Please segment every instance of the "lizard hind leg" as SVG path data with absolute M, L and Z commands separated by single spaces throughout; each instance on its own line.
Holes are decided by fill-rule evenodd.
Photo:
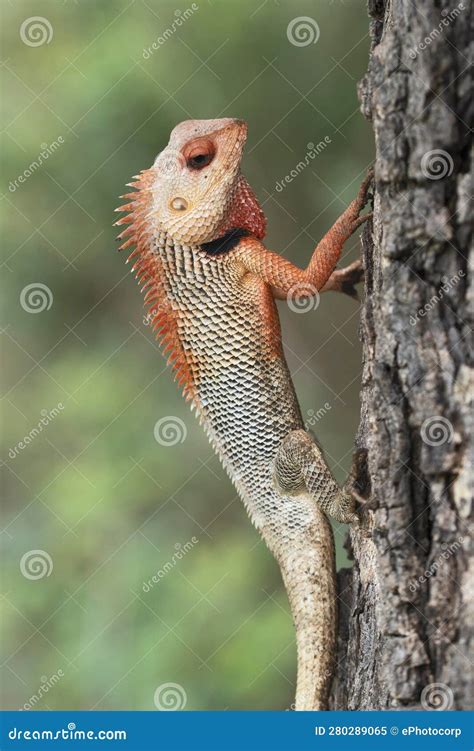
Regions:
M 274 463 L 274 483 L 277 490 L 288 497 L 305 493 L 309 494 L 324 513 L 340 522 L 349 523 L 357 521 L 358 517 L 355 511 L 355 501 L 352 495 L 338 486 L 326 462 L 322 451 L 313 437 L 306 430 L 298 429 L 290 432 L 280 445 Z

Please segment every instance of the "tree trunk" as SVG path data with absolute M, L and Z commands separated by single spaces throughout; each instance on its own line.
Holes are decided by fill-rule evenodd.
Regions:
M 470 537 L 468 529 L 473 484 L 472 419 L 469 403 L 473 379 L 469 364 L 472 287 L 468 276 L 469 224 L 467 197 L 471 190 L 469 171 L 470 82 L 467 67 L 470 13 L 469 0 L 432 0 L 416 3 L 411 0 L 370 0 L 372 47 L 368 71 L 359 88 L 363 112 L 373 123 L 376 152 L 376 182 L 373 226 L 364 230 L 363 243 L 366 272 L 366 293 L 361 326 L 364 365 L 361 398 L 361 420 L 355 446 L 356 491 L 368 501 L 360 528 L 351 530 L 349 543 L 355 566 L 340 573 L 339 643 L 331 707 L 337 709 L 438 708 L 469 708 L 469 628 L 474 621 L 468 568 Z

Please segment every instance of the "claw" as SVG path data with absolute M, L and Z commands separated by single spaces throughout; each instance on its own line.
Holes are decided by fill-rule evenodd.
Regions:
M 359 213 L 368 201 L 370 188 L 373 186 L 374 178 L 374 168 L 370 167 L 363 181 L 360 186 L 355 202 Z M 364 221 L 372 215 L 368 214 L 361 220 Z
M 364 269 L 360 260 L 357 260 L 346 267 L 341 269 L 337 269 L 333 272 L 321 291 L 337 291 L 346 294 L 356 300 L 359 300 L 359 296 L 355 286 L 363 280 Z

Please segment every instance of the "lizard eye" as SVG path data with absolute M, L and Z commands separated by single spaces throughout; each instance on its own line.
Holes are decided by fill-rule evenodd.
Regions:
M 211 154 L 200 153 L 188 158 L 187 164 L 194 169 L 200 169 L 207 165 L 211 162 L 212 158 Z
M 196 170 L 202 169 L 211 163 L 215 155 L 215 149 L 213 144 L 209 141 L 203 141 L 193 144 L 185 150 L 184 156 L 185 156 L 187 166 L 191 169 Z

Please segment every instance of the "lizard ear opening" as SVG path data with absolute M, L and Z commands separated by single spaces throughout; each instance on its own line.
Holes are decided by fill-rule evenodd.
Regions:
M 187 167 L 193 170 L 200 170 L 210 164 L 214 158 L 216 151 L 213 142 L 208 139 L 199 139 L 192 142 L 185 147 L 183 154 Z

